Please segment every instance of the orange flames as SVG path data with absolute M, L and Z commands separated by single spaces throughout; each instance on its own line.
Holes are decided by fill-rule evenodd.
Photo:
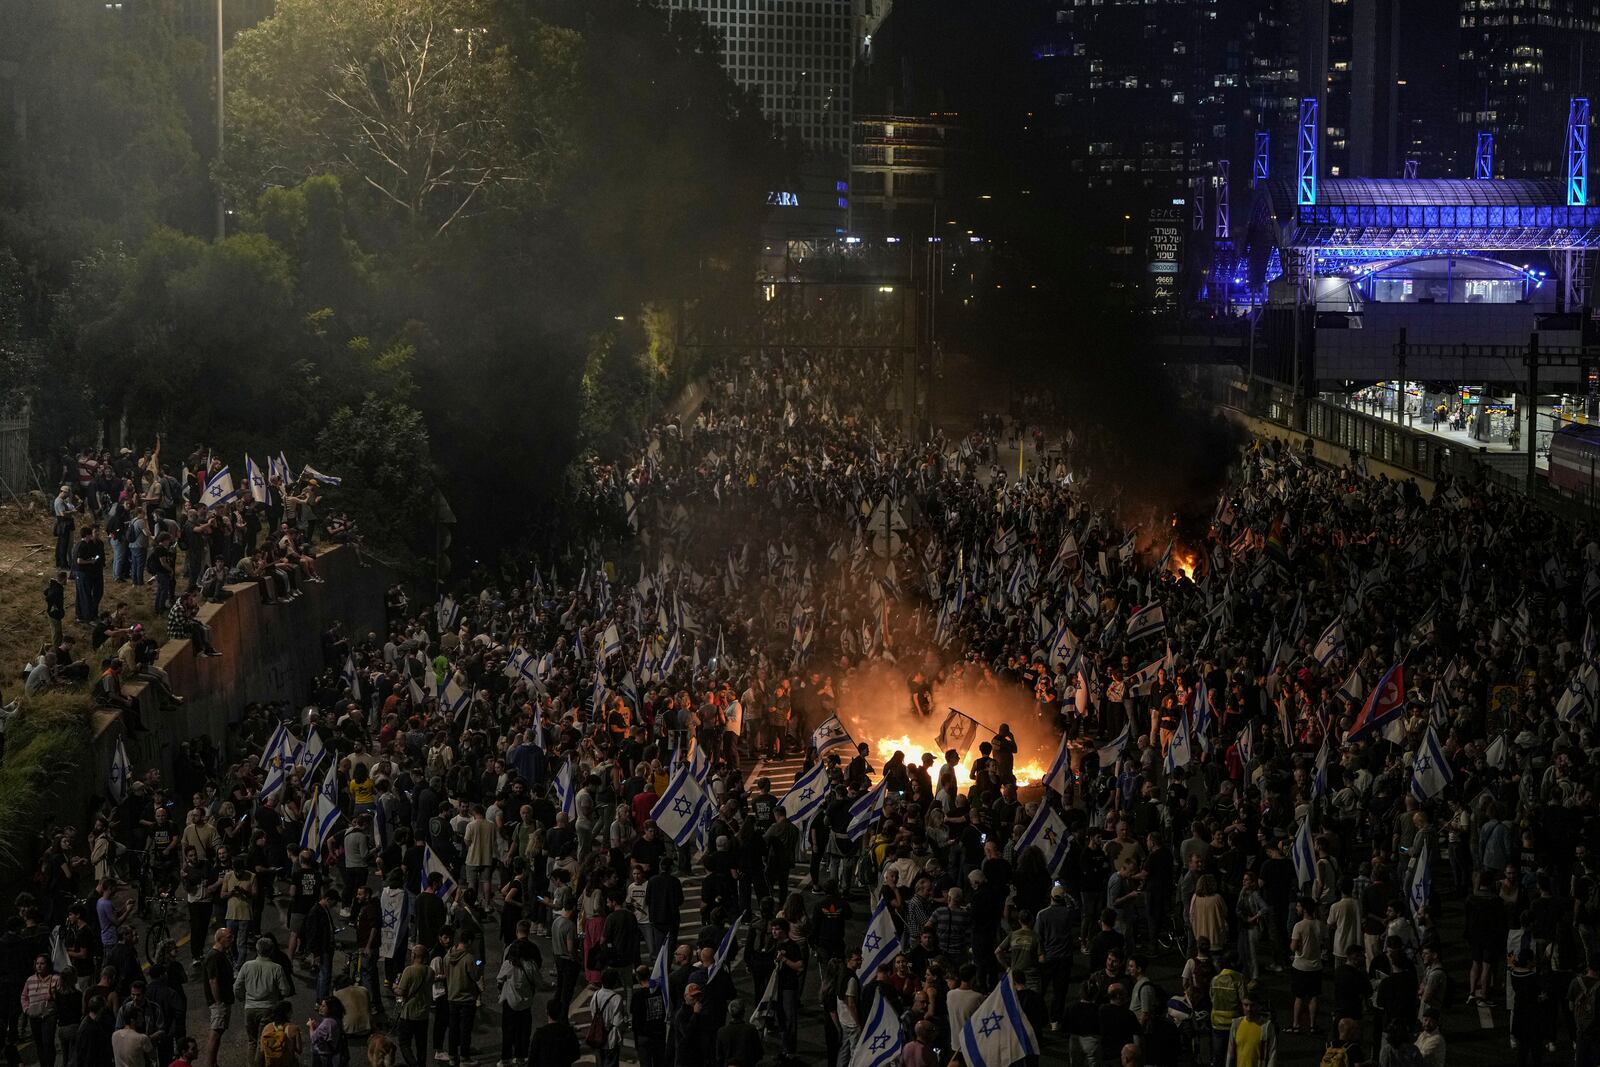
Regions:
M 874 745 L 880 767 L 890 759 L 896 751 L 903 753 L 908 768 L 919 762 L 923 752 L 932 752 L 936 758 L 933 773 L 936 782 L 938 767 L 944 763 L 943 754 L 936 743 L 915 743 L 908 735 L 891 738 L 879 738 Z M 1019 786 L 1029 785 L 1042 780 L 1048 769 L 1046 765 L 1037 761 L 1023 762 L 1020 758 L 1014 761 L 1013 770 Z M 956 766 L 956 776 L 959 788 L 965 791 L 971 784 L 970 761 L 977 756 L 975 745 L 967 760 Z
M 1169 569 L 1171 573 L 1192 579 L 1194 577 L 1198 556 L 1195 551 L 1180 546 L 1175 548 L 1169 562 Z

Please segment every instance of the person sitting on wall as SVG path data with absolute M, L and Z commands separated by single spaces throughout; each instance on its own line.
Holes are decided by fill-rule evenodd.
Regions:
M 200 655 L 210 657 L 221 655 L 212 646 L 209 627 L 199 621 L 195 614 L 197 598 L 194 590 L 189 590 L 177 597 L 167 615 L 168 640 L 192 640 Z

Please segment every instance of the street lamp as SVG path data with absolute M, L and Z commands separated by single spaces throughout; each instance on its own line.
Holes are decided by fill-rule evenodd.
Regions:
M 225 207 L 221 175 L 221 166 L 223 158 L 224 130 L 224 74 L 223 63 L 224 41 L 223 16 L 223 0 L 216 0 L 216 113 L 215 117 L 216 131 L 216 165 L 217 171 L 215 213 L 216 239 L 220 241 L 226 237 Z

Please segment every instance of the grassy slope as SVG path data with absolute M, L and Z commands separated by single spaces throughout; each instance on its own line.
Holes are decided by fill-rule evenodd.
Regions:
M 5 755 L 0 767 L 0 868 L 11 867 L 30 853 L 32 839 L 50 819 L 51 781 L 81 768 L 88 749 L 90 704 L 88 685 L 52 690 L 36 698 L 22 700 L 22 710 L 7 729 Z M 49 622 L 43 614 L 42 590 L 54 566 L 54 551 L 50 520 L 42 504 L 31 507 L 8 504 L 0 506 L 0 691 L 5 702 L 21 697 L 21 668 L 49 638 Z M 152 586 L 138 590 L 108 582 L 103 604 L 127 601 L 132 619 L 150 626 L 155 621 Z M 78 639 L 79 655 L 91 664 L 91 682 L 104 653 L 89 649 L 89 630 L 72 621 L 72 588 L 68 587 L 66 629 Z

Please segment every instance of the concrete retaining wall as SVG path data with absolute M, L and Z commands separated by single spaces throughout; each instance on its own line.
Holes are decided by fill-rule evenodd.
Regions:
M 1302 431 L 1293 431 L 1278 423 L 1250 415 L 1233 407 L 1218 405 L 1217 410 L 1230 420 L 1253 434 L 1284 440 L 1299 448 L 1309 435 Z M 1367 472 L 1373 476 L 1382 475 L 1397 481 L 1413 480 L 1424 498 L 1431 500 L 1436 487 L 1433 480 L 1400 467 L 1367 456 Z M 1313 436 L 1313 455 L 1318 461 L 1337 467 L 1349 462 L 1349 448 Z
M 185 697 L 185 704 L 174 712 L 157 711 L 159 701 L 139 683 L 124 688 L 138 699 L 147 733 L 126 733 L 120 713 L 96 711 L 93 726 L 93 764 L 82 782 L 64 783 L 66 811 L 82 811 L 92 806 L 103 793 L 117 738 L 123 738 L 135 776 L 154 766 L 161 768 L 168 783 L 180 741 L 207 734 L 226 755 L 229 749 L 228 731 L 241 720 L 246 703 L 272 701 L 304 702 L 316 675 L 323 669 L 322 633 L 336 621 L 343 621 L 347 635 L 383 634 L 385 622 L 385 593 L 394 576 L 379 564 L 362 565 L 351 547 L 334 547 L 317 556 L 317 569 L 326 584 L 302 583 L 303 597 L 291 603 L 265 605 L 255 583 L 231 586 L 232 596 L 219 604 L 202 604 L 198 617 L 209 625 L 220 657 L 199 657 L 190 641 L 170 641 L 162 648 L 158 664 L 167 671 L 176 692 Z

